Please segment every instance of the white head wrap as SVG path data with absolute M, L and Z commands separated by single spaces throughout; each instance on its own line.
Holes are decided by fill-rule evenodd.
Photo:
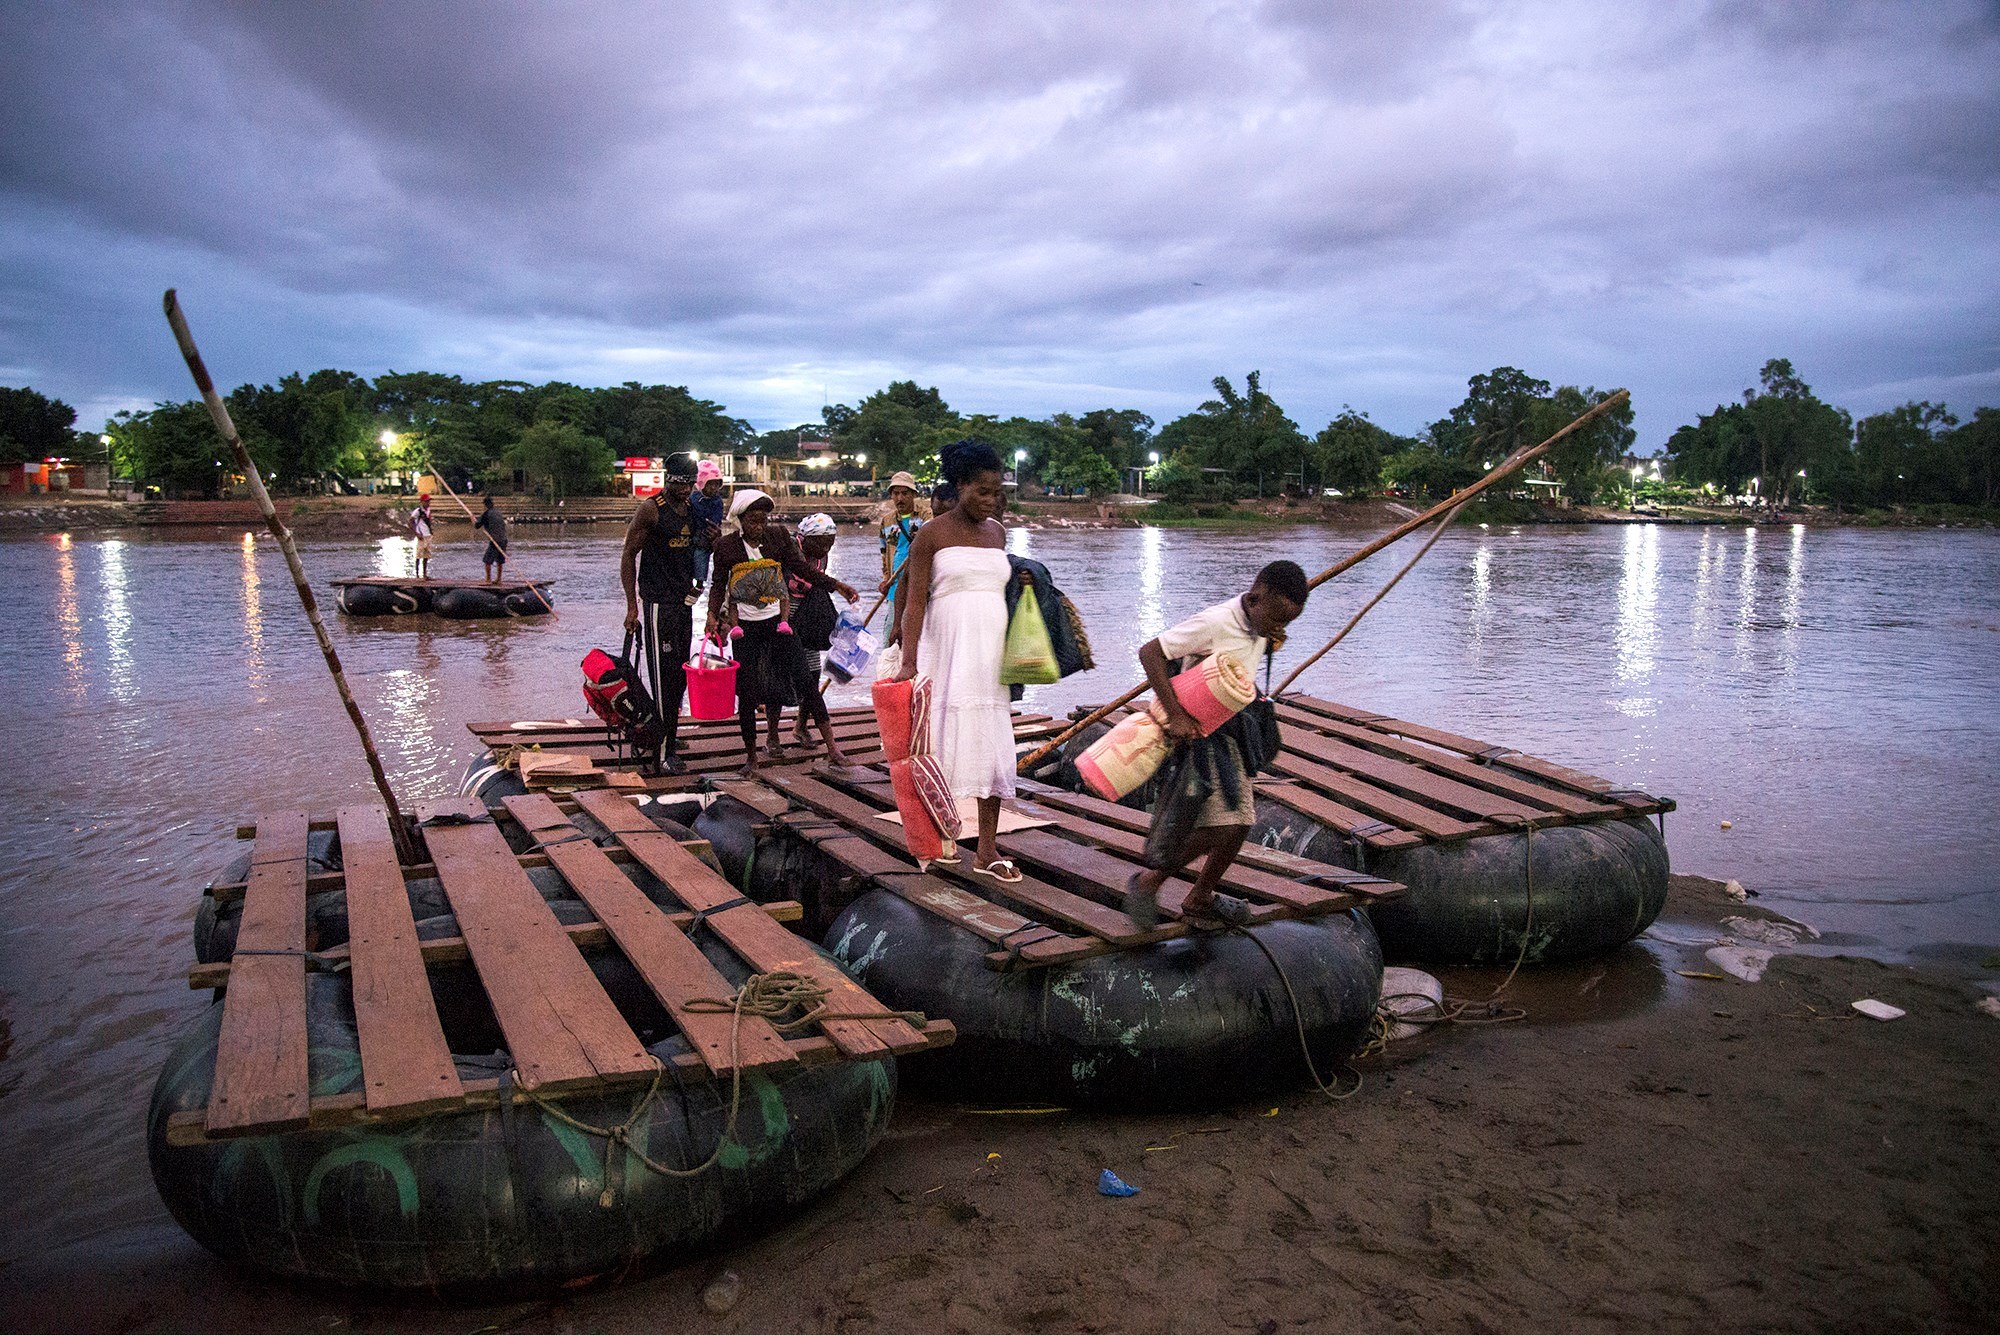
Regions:
M 753 489 L 742 489 L 733 493 L 723 528 L 725 532 L 740 532 L 740 517 L 743 512 L 759 501 L 775 506 L 769 496 L 761 491 Z
M 800 538 L 823 536 L 832 536 L 836 534 L 835 522 L 826 513 L 816 513 L 806 517 L 798 526 L 797 533 Z

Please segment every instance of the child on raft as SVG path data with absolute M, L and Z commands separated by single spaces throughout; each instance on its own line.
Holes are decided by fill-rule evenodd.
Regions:
M 1210 747 L 1206 760 L 1225 778 L 1203 801 L 1190 838 L 1147 870 L 1133 875 L 1127 886 L 1125 912 L 1145 929 L 1157 922 L 1157 898 L 1163 883 L 1201 857 L 1206 859 L 1181 908 L 1181 917 L 1202 924 L 1247 925 L 1252 910 L 1241 898 L 1217 892 L 1219 884 L 1237 856 L 1254 818 L 1252 788 L 1240 745 L 1227 723 L 1208 738 L 1173 689 L 1172 678 L 1216 653 L 1232 656 L 1251 678 L 1274 641 L 1282 642 L 1285 628 L 1302 613 L 1310 592 L 1306 575 L 1296 563 L 1284 559 L 1264 566 L 1246 593 L 1196 613 L 1143 645 L 1137 655 L 1165 717 L 1164 732 L 1177 747 Z M 1159 822 L 1164 797 L 1153 814 Z
M 719 467 L 711 458 L 698 461 L 694 490 L 689 502 L 694 522 L 693 560 L 697 587 L 707 583 L 714 545 L 721 536 L 728 509 L 728 484 L 723 478 Z

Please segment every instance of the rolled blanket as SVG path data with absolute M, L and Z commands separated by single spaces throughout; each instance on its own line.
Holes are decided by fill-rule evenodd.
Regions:
M 932 687 L 929 678 L 921 676 L 907 681 L 878 681 L 873 684 L 872 697 L 884 752 L 888 760 L 894 762 L 930 752 L 930 720 Z
M 1117 800 L 1142 785 L 1158 768 L 1170 750 L 1164 727 L 1164 712 L 1156 701 L 1128 716 L 1079 756 L 1075 765 L 1091 792 L 1108 800 Z M 1254 680 L 1232 656 L 1216 654 L 1171 679 L 1176 697 L 1200 725 L 1204 736 L 1212 734 L 1255 698 Z
M 921 865 L 951 853 L 960 828 L 957 808 L 943 773 L 935 757 L 920 755 L 891 762 L 889 767 L 892 786 L 902 821 L 907 850 Z

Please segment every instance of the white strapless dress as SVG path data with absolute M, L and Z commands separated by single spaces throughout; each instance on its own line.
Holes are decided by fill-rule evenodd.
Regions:
M 956 545 L 935 552 L 917 668 L 933 682 L 932 748 L 955 797 L 1012 797 L 1015 792 L 1015 752 L 1008 689 L 999 680 L 1007 628 L 1005 589 L 1011 571 L 1005 551 Z

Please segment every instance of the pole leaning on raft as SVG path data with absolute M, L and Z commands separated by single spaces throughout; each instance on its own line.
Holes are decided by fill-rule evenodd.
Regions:
M 281 548 L 296 589 L 342 701 L 359 737 L 374 782 L 387 807 L 392 835 L 400 860 L 407 865 L 420 862 L 362 712 L 347 684 L 342 666 L 323 622 L 290 533 L 280 519 L 256 467 L 240 437 L 198 351 L 172 288 L 163 297 L 164 310 L 180 349 L 216 427 L 248 482 L 265 523 Z
M 1628 398 L 1628 391 L 1621 389 L 1614 391 L 1539 444 L 1508 457 L 1474 483 L 1401 524 L 1332 565 L 1309 581 L 1308 588 L 1316 588 L 1433 521 L 1446 521 L 1475 496 L 1545 454 L 1557 444 Z M 1149 688 L 1144 681 L 1080 719 L 1058 735 L 1020 759 L 1016 771 L 1024 774 L 1083 730 L 1130 703 Z M 1401 577 L 1401 572 L 1368 604 L 1371 608 Z M 1333 640 L 1334 644 L 1354 626 L 1352 620 Z

